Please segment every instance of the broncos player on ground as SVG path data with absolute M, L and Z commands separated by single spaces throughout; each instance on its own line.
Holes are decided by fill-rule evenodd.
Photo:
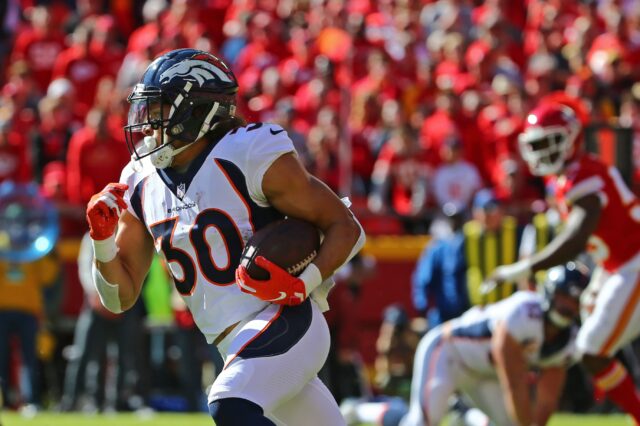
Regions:
M 220 59 L 208 53 L 191 49 L 180 49 L 164 54 L 151 63 L 129 97 L 130 109 L 125 135 L 133 160 L 122 172 L 120 183 L 111 184 L 92 198 L 86 210 L 96 257 L 94 279 L 103 304 L 114 313 L 129 309 L 138 297 L 155 248 L 165 258 L 177 288 L 209 343 L 216 344 L 226 364 L 212 385 L 209 397 L 210 412 L 217 425 L 249 426 L 283 424 L 344 425 L 334 398 L 316 376 L 329 350 L 328 328 L 323 316 L 332 273 L 359 251 L 365 241 L 362 228 L 342 201 L 322 183 L 308 174 L 298 161 L 291 140 L 280 126 L 260 123 L 246 124 L 235 112 L 236 77 Z M 243 246 L 256 230 L 287 215 L 314 223 L 325 235 L 316 259 L 296 278 L 264 259 L 261 265 L 271 274 L 269 281 L 255 281 L 237 270 Z M 284 291 L 288 297 L 271 304 Z M 247 282 L 237 286 L 237 275 Z M 255 289 L 255 293 L 247 294 L 245 288 Z
M 566 369 L 573 359 L 575 337 L 577 332 L 576 321 L 579 315 L 579 297 L 588 283 L 588 270 L 579 264 L 572 262 L 549 270 L 543 295 L 535 292 L 521 291 L 500 302 L 483 307 L 474 307 L 461 316 L 428 333 L 420 343 L 416 352 L 409 413 L 400 424 L 407 426 L 427 424 L 437 426 L 446 413 L 449 397 L 457 390 L 466 395 L 474 406 L 483 412 L 497 425 L 545 425 L 555 410 L 564 385 Z M 535 404 L 531 402 L 527 377 L 529 369 L 539 369 Z
M 583 126 L 576 112 L 581 110 L 574 100 L 563 101 L 544 101 L 527 116 L 524 132 L 519 137 L 520 151 L 533 174 L 545 177 L 554 189 L 561 215 L 566 219 L 563 230 L 541 251 L 524 260 L 497 268 L 492 278 L 496 282 L 520 280 L 539 270 L 543 270 L 573 258 L 586 249 L 598 267 L 593 273 L 591 282 L 582 299 L 583 322 L 577 340 L 577 347 L 582 356 L 582 363 L 593 377 L 596 387 L 640 424 L 640 395 L 625 367 L 613 357 L 617 351 L 640 335 L 640 201 L 626 185 L 617 169 L 606 165 L 597 157 L 581 150 L 584 137 Z
M 469 425 L 545 425 L 555 410 L 564 385 L 566 369 L 574 360 L 580 294 L 589 282 L 589 272 L 584 265 L 575 262 L 549 269 L 542 294 L 529 291 L 520 291 L 494 304 L 473 307 L 462 315 L 431 330 L 421 340 L 415 354 L 409 410 L 397 402 L 366 404 L 350 412 L 359 416 L 355 420 L 380 421 L 385 426 L 395 425 L 408 426 L 439 425 L 449 412 L 453 395 L 458 394 L 466 404 L 457 403 L 453 406 L 470 405 L 470 409 L 460 412 L 459 423 Z M 533 370 L 538 370 L 535 402 L 531 402 L 529 374 Z

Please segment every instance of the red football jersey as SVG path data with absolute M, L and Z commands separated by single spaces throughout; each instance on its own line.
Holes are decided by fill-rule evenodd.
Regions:
M 568 166 L 565 174 L 554 179 L 552 183 L 555 187 L 556 196 L 561 214 L 566 217 L 570 211 L 572 203 L 589 194 L 598 194 L 602 203 L 603 208 L 599 224 L 589 240 L 587 249 L 595 261 L 609 271 L 615 270 L 628 261 L 640 252 L 640 202 L 633 192 L 628 188 L 616 167 L 606 165 L 598 158 L 590 154 L 585 154 Z

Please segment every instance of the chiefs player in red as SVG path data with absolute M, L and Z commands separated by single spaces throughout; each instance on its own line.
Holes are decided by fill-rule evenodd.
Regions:
M 519 139 L 520 152 L 533 174 L 546 177 L 555 191 L 555 196 L 565 221 L 563 229 L 544 249 L 527 259 L 497 268 L 491 277 L 495 282 L 516 281 L 527 277 L 533 272 L 546 269 L 573 259 L 586 249 L 598 264 L 588 288 L 582 296 L 583 324 L 578 334 L 577 345 L 583 364 L 592 375 L 600 394 L 605 394 L 640 425 L 640 395 L 624 366 L 613 357 L 619 349 L 640 335 L 640 202 L 625 184 L 618 170 L 605 164 L 598 158 L 582 150 L 583 126 L 574 109 L 560 102 L 543 102 L 527 116 L 524 130 Z

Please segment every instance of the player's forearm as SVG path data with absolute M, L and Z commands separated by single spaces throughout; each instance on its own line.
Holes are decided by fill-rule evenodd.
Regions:
M 96 268 L 107 283 L 117 287 L 117 293 L 121 309 L 126 310 L 133 306 L 137 299 L 140 291 L 141 283 L 136 283 L 133 277 L 120 257 L 116 256 L 112 261 L 106 262 L 95 261 Z M 105 305 L 106 308 L 111 310 L 110 307 Z
M 508 281 L 514 281 L 519 282 L 530 277 L 532 273 L 550 268 L 567 262 L 573 260 L 585 249 L 589 234 L 584 233 L 577 229 L 565 229 L 565 231 L 559 235 L 543 249 L 531 257 L 520 260 L 514 264 L 499 266 L 492 275 L 492 278 L 501 282 Z
M 600 220 L 601 212 L 601 203 L 599 197 L 595 194 L 591 194 L 576 201 L 563 231 L 559 234 L 542 250 L 531 258 L 532 271 L 543 270 L 561 264 L 574 259 L 585 249 L 589 238 L 595 231 Z
M 517 425 L 529 426 L 533 424 L 533 419 L 528 387 L 526 380 L 527 371 L 527 367 L 524 355 L 518 342 L 510 336 L 502 324 L 495 329 L 492 345 L 492 354 L 494 358 L 497 374 L 503 391 L 506 408 L 512 419 Z
M 554 411 L 556 410 L 556 404 L 549 405 L 549 404 L 536 405 L 535 424 L 537 426 L 542 426 L 546 425 Z
M 560 234 L 543 249 L 539 252 L 530 258 L 532 271 L 545 270 L 557 265 L 562 264 L 575 259 L 585 249 L 588 239 L 588 235 L 580 234 L 579 230 L 567 230 Z
M 538 381 L 536 395 L 535 418 L 537 426 L 545 426 L 556 409 L 563 389 L 566 377 L 566 371 L 564 366 L 543 369 Z
M 142 284 L 149 269 L 153 258 L 154 248 L 153 240 L 142 223 L 128 212 L 124 212 L 120 219 L 116 236 L 100 241 L 93 241 L 95 257 L 95 270 L 100 274 L 94 277 L 97 290 L 103 290 L 104 294 L 101 294 L 101 301 L 106 308 L 112 311 L 125 310 L 133 306 L 139 295 Z M 104 302 L 112 302 L 113 306 L 107 306 Z M 98 284 L 102 284 L 101 288 Z
M 324 280 L 332 275 L 338 268 L 350 260 L 363 247 L 365 240 L 364 232 L 358 221 L 350 214 L 343 219 L 332 223 L 324 232 L 324 238 L 321 247 L 317 256 L 313 262 L 319 270 Z
M 531 412 L 531 405 L 529 400 L 528 391 L 524 382 L 520 381 L 521 382 L 511 383 L 509 391 L 505 392 L 505 400 L 509 414 L 513 419 L 516 424 L 523 426 L 531 426 L 533 423 L 533 418 Z
M 509 371 L 505 369 L 499 369 L 498 374 L 501 383 L 504 390 L 504 394 L 505 404 L 508 412 L 516 424 L 524 426 L 529 426 L 533 424 L 533 419 L 527 384 L 523 376 L 517 378 Z

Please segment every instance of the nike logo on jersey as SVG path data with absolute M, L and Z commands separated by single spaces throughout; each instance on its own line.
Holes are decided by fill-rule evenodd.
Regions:
M 270 132 L 272 135 L 276 135 L 280 133 L 286 131 L 283 129 L 281 129 L 277 131 L 274 131 L 274 130 L 270 128 Z

